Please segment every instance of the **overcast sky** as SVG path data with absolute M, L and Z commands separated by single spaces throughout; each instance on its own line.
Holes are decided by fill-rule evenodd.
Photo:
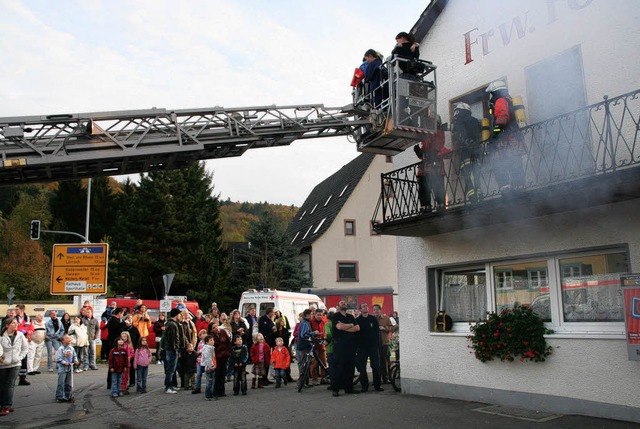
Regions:
M 371 47 L 389 56 L 398 31 L 409 31 L 427 5 L 429 0 L 406 0 L 399 4 L 374 0 L 348 1 L 253 0 L 225 1 L 114 0 L 46 1 L 0 0 L 0 117 L 11 116 L 144 109 L 154 107 L 167 109 L 306 104 L 323 104 L 330 107 L 344 106 L 351 101 L 350 82 L 353 70 L 359 64 L 365 51 Z M 326 138 L 295 142 L 289 147 L 250 150 L 241 157 L 207 161 L 208 168 L 214 172 L 215 191 L 224 199 L 301 205 L 314 186 L 358 155 L 354 144 L 343 138 Z

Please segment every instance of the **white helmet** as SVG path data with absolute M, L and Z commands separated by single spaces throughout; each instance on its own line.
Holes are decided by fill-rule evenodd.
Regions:
M 503 89 L 507 89 L 505 82 L 501 80 L 497 80 L 489 84 L 489 85 L 486 90 L 487 93 L 495 92 L 495 91 Z
M 457 103 L 454 110 L 465 110 L 471 112 L 471 110 L 470 106 L 466 103 L 460 102 L 461 103 Z

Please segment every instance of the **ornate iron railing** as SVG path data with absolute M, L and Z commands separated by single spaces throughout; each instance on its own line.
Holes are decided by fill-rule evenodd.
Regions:
M 526 153 L 521 157 L 525 174 L 525 184 L 519 187 L 520 192 L 537 189 L 598 175 L 606 174 L 640 165 L 640 89 L 614 98 L 603 97 L 605 101 L 519 129 L 525 142 Z M 381 175 L 381 193 L 373 217 L 374 223 L 380 224 L 422 216 L 435 216 L 441 213 L 421 209 L 418 194 L 417 163 Z M 461 170 L 460 154 L 454 151 L 450 160 L 445 160 L 445 175 L 446 209 L 474 204 L 478 201 L 467 199 L 464 179 Z M 492 153 L 486 144 L 481 144 L 481 155 L 475 164 L 476 194 L 482 202 L 500 197 L 500 191 L 495 179 Z

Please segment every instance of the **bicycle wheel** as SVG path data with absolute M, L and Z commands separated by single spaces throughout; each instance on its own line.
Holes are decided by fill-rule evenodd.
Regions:
M 298 392 L 301 392 L 307 381 L 309 377 L 310 358 L 310 354 L 306 353 L 301 357 L 302 361 L 300 365 L 300 373 L 297 382 L 297 386 Z
M 392 367 L 391 374 L 391 382 L 392 386 L 396 392 L 401 392 L 401 381 L 400 368 L 399 364 L 397 364 Z

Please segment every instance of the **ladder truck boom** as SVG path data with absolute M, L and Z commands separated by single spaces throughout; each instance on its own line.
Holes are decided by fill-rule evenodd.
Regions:
M 365 84 L 354 89 L 353 104 L 342 108 L 326 107 L 321 104 L 227 108 L 184 109 L 180 110 L 154 109 L 0 118 L 0 186 L 14 184 L 142 173 L 156 170 L 181 168 L 195 161 L 238 156 L 250 149 L 290 145 L 294 140 L 342 136 L 349 137 L 356 142 L 359 151 L 395 155 L 436 131 L 436 105 L 435 65 L 425 61 L 396 58 L 384 64 L 385 76 L 378 90 L 385 92 L 384 97 L 374 97 L 374 91 Z M 408 60 L 416 71 L 406 74 Z
M 338 136 L 353 136 L 356 128 L 368 121 L 338 108 L 327 108 L 320 104 L 307 105 L 250 107 L 227 109 L 223 108 L 174 110 L 158 109 L 0 118 L 0 185 L 137 173 L 163 169 L 179 168 L 197 160 L 241 156 L 247 149 L 288 145 L 294 140 Z

